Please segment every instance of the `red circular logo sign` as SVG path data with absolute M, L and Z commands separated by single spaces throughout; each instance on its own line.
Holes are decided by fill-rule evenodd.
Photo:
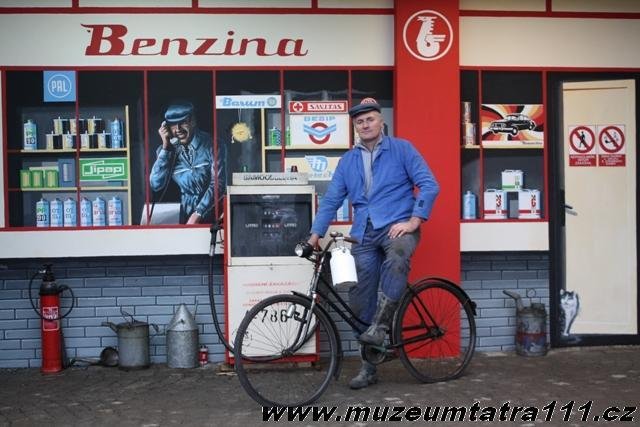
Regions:
M 416 58 L 420 60 L 429 61 L 438 59 L 445 55 L 451 48 L 453 41 L 453 31 L 450 23 L 445 16 L 438 12 L 431 10 L 422 10 L 412 15 L 405 23 L 403 31 L 403 38 L 406 49 Z
M 309 134 L 309 137 L 313 143 L 318 144 L 323 144 L 327 142 L 331 136 L 331 133 L 327 133 L 324 137 L 320 138 L 318 138 L 313 135 Z M 310 126 L 312 127 L 310 128 L 323 130 L 328 128 L 328 127 L 325 123 L 319 122 L 317 122 Z

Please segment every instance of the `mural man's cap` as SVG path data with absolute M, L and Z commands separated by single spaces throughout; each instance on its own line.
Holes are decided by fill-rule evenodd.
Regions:
M 190 103 L 187 102 L 183 103 L 178 103 L 170 105 L 167 109 L 164 116 L 167 123 L 171 124 L 181 122 L 192 116 L 194 110 L 194 106 Z
M 360 103 L 354 106 L 349 110 L 349 114 L 351 118 L 355 118 L 356 116 L 367 112 L 374 111 L 381 112 L 381 107 L 374 98 L 369 97 L 363 99 Z

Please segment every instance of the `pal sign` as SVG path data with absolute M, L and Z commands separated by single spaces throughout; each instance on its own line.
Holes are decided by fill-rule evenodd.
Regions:
M 43 76 L 44 102 L 76 102 L 76 89 L 75 85 L 76 81 L 75 76 L 75 71 L 44 71 Z

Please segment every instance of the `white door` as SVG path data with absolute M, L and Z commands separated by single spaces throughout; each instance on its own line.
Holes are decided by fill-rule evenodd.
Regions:
M 565 290 L 578 296 L 579 309 L 570 329 L 570 335 L 593 334 L 637 334 L 637 288 L 636 203 L 636 105 L 634 80 L 608 80 L 610 81 L 566 82 L 562 84 L 564 151 L 564 176 L 566 212 L 565 245 Z

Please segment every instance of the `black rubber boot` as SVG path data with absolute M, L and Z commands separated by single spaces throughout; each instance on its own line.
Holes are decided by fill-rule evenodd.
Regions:
M 398 305 L 398 302 L 391 300 L 383 294 L 380 294 L 377 309 L 372 323 L 366 331 L 359 336 L 359 341 L 366 344 L 378 346 L 381 346 L 384 342 L 385 337 L 391 326 L 391 325 L 395 311 Z
M 362 359 L 362 365 L 359 372 L 355 377 L 350 380 L 349 385 L 351 389 L 360 389 L 368 387 L 370 385 L 377 383 L 377 370 L 376 366 Z

